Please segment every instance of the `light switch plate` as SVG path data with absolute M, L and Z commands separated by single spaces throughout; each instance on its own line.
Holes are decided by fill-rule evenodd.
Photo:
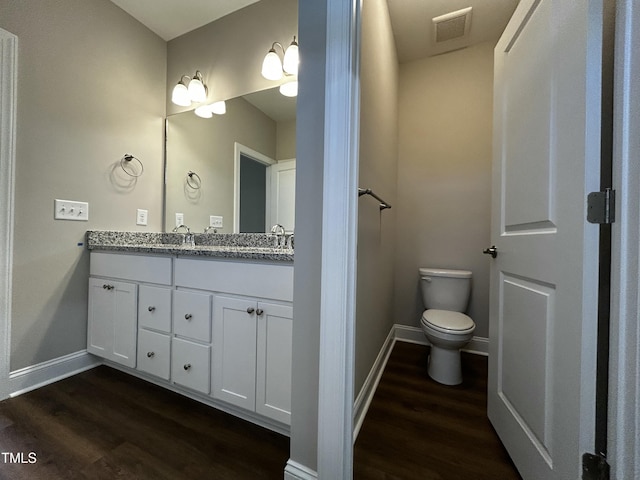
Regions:
M 137 209 L 136 225 L 140 225 L 145 226 L 147 225 L 148 214 L 148 210 L 144 209 Z
M 175 227 L 180 227 L 178 226 L 184 225 L 184 214 L 182 213 L 175 213 Z
M 89 206 L 87 202 L 74 201 L 55 199 L 54 204 L 54 219 L 61 220 L 84 221 L 88 221 L 89 217 Z
M 221 216 L 217 216 L 211 215 L 210 218 L 210 226 L 212 227 L 219 228 L 223 228 L 223 217 Z

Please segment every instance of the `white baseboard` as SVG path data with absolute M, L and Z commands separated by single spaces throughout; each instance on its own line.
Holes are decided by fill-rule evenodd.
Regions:
M 394 327 L 396 340 L 425 345 L 429 345 L 429 342 L 425 336 L 421 328 L 397 324 L 395 324 Z M 489 346 L 489 338 L 474 336 L 462 351 L 480 355 L 488 356 Z
M 10 372 L 9 379 L 9 396 L 14 397 L 88 370 L 102 364 L 102 360 L 89 354 L 85 349 L 77 352 L 34 365 Z
M 379 383 L 385 367 L 396 340 L 395 335 L 395 329 L 392 327 L 361 389 L 355 401 L 354 408 L 354 426 L 353 441 L 355 442 L 369 407 Z
M 400 341 L 424 345 L 430 345 L 421 328 L 397 324 L 393 324 L 388 336 L 383 345 L 358 395 L 354 404 L 354 428 L 353 441 L 355 442 L 384 370 L 394 345 L 396 341 Z M 475 354 L 487 356 L 488 352 L 489 340 L 483 337 L 473 337 L 472 339 L 462 351 Z
M 299 463 L 289 459 L 285 468 L 284 475 L 284 480 L 317 480 L 318 476 L 317 472 Z

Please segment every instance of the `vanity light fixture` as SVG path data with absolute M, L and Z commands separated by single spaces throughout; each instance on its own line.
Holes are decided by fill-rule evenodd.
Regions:
M 196 115 L 202 118 L 212 118 L 213 114 L 222 115 L 226 113 L 226 101 L 219 101 L 212 104 L 198 106 L 194 111 Z
M 279 42 L 274 42 L 271 48 L 263 60 L 262 68 L 262 72 L 263 77 L 269 80 L 279 80 L 285 75 L 297 75 L 299 60 L 298 44 L 294 35 L 293 40 L 286 50 Z M 279 46 L 283 53 L 283 60 L 281 61 L 280 57 L 276 52 L 276 46 Z
M 192 102 L 200 103 L 206 101 L 207 95 L 207 88 L 203 81 L 203 78 L 201 73 L 198 69 L 192 78 L 191 76 L 183 75 L 172 91 L 172 102 L 177 105 L 182 106 L 190 106 Z M 187 79 L 185 84 L 185 79 Z
M 279 92 L 284 96 L 289 97 L 296 97 L 298 93 L 298 81 L 297 80 L 288 82 L 281 84 L 279 88 Z

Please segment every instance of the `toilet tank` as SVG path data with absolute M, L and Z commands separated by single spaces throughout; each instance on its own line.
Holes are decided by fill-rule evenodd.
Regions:
M 420 282 L 423 302 L 426 309 L 436 309 L 460 312 L 465 312 L 467 308 L 470 296 L 472 272 L 467 270 L 438 269 L 434 268 L 420 268 Z

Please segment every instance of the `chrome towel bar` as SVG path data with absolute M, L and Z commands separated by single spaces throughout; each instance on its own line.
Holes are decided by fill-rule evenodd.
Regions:
M 369 195 L 373 197 L 380 202 L 379 206 L 380 210 L 388 209 L 392 208 L 392 206 L 376 194 L 370 189 L 358 188 L 358 195 L 359 197 L 363 195 Z

